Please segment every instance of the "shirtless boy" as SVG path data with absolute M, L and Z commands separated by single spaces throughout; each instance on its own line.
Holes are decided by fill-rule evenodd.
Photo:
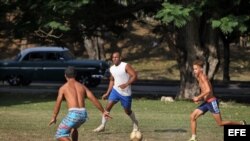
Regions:
M 223 121 L 221 117 L 221 113 L 220 112 L 218 99 L 213 95 L 213 91 L 212 86 L 209 80 L 205 74 L 203 72 L 203 68 L 202 70 L 203 65 L 203 61 L 199 60 L 195 60 L 193 63 L 193 68 L 194 74 L 198 82 L 200 89 L 200 93 L 199 95 L 194 97 L 193 100 L 196 104 L 197 103 L 200 101 L 204 101 L 191 113 L 190 118 L 190 123 L 192 136 L 189 141 L 197 141 L 196 134 L 197 123 L 197 119 L 203 114 L 204 114 L 208 111 L 210 111 L 217 124 L 217 125 L 221 126 L 228 125 L 245 125 L 246 123 L 246 121 L 238 121 L 240 122 L 234 121 Z

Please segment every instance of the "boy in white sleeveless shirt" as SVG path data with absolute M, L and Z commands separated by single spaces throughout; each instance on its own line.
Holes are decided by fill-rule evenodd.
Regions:
M 133 131 L 135 131 L 139 130 L 138 126 L 138 122 L 133 111 L 131 109 L 132 100 L 131 85 L 137 79 L 137 75 L 134 69 L 130 65 L 126 63 L 121 61 L 121 56 L 119 52 L 114 52 L 112 55 L 112 60 L 113 64 L 110 68 L 110 73 L 111 73 L 109 85 L 107 92 L 103 94 L 102 99 L 104 99 L 108 97 L 108 103 L 106 107 L 106 112 L 110 112 L 112 108 L 116 103 L 120 101 L 122 106 L 123 106 L 125 113 L 129 116 L 132 121 L 133 125 Z M 100 126 L 93 130 L 95 132 L 100 132 L 105 130 L 105 127 L 107 120 L 105 117 L 102 117 L 102 122 Z

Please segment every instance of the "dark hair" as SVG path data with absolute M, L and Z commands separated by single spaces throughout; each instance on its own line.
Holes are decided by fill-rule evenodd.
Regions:
M 118 53 L 121 57 L 121 50 L 117 49 L 113 50 L 111 55 L 110 58 L 112 61 L 113 54 Z
M 204 63 L 202 60 L 194 60 L 193 63 L 193 65 L 197 65 L 201 67 L 203 67 Z
M 76 71 L 74 67 L 73 66 L 69 66 L 65 69 L 65 73 L 66 77 L 71 78 L 75 78 L 76 76 Z

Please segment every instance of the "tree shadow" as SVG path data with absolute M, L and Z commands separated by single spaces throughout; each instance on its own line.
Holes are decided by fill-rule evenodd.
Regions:
M 187 131 L 187 130 L 179 128 L 175 128 L 177 129 L 157 129 L 153 131 L 156 132 L 177 132 L 186 133 Z
M 50 93 L 38 94 L 30 94 L 28 91 L 27 94 L 21 94 L 5 93 L 1 93 L 0 96 L 0 106 L 9 106 L 25 104 L 37 103 L 44 102 L 55 101 L 57 96 L 58 95 Z

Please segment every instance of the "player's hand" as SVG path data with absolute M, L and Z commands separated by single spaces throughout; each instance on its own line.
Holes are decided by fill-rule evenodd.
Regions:
M 193 102 L 196 104 L 200 104 L 200 101 L 195 101 L 197 102 Z
M 198 104 L 200 100 L 199 99 L 198 97 L 193 97 L 193 99 L 194 103 Z
M 106 119 L 112 119 L 112 117 L 111 117 L 109 112 L 108 111 L 104 111 L 103 114 Z
M 119 88 L 124 89 L 129 85 L 125 83 L 126 84 L 122 84 L 118 86 Z
M 110 94 L 106 93 L 102 95 L 102 100 L 105 100 L 108 96 Z
M 48 126 L 52 126 L 51 125 L 56 123 L 56 119 L 54 118 L 52 118 L 48 125 Z

